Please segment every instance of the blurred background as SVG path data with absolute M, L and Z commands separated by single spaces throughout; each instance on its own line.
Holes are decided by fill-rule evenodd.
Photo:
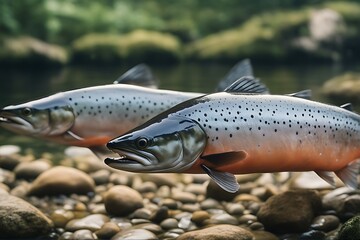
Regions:
M 212 92 L 218 82 L 236 62 L 246 58 L 251 60 L 255 73 L 270 89 L 272 93 L 289 93 L 309 88 L 313 90 L 314 99 L 339 104 L 351 101 L 356 105 L 360 98 L 360 78 L 357 73 L 360 69 L 360 1 L 310 0 L 291 0 L 271 1 L 251 0 L 184 0 L 180 1 L 162 0 L 0 0 L 0 107 L 32 100 L 58 92 L 84 87 L 112 83 L 117 77 L 136 64 L 145 63 L 149 65 L 159 80 L 161 88 L 188 91 Z M 59 146 L 37 142 L 0 130 L 0 144 L 15 144 L 29 146 L 33 149 L 46 147 L 51 152 Z

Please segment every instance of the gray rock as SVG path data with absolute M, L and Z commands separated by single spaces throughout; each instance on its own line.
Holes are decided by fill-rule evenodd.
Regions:
M 173 229 L 178 227 L 178 221 L 176 219 L 172 218 L 168 218 L 168 219 L 163 220 L 160 224 L 161 227 L 166 230 Z
M 135 218 L 146 219 L 146 220 L 150 219 L 150 218 L 152 214 L 152 212 L 148 209 L 144 208 L 140 208 L 140 209 L 135 210 L 135 212 L 130 215 L 130 218 Z
M 23 162 L 17 165 L 14 171 L 16 178 L 30 179 L 34 179 L 40 175 L 42 173 L 50 169 L 51 168 L 51 164 L 47 161 L 41 160 L 37 160 L 35 161 L 27 162 Z
M 339 226 L 340 222 L 339 218 L 337 216 L 331 215 L 321 215 L 319 216 L 318 216 L 314 219 L 312 225 L 311 223 L 311 228 L 315 230 L 318 230 L 328 232 L 335 229 Z
M 125 216 L 133 212 L 138 209 L 143 207 L 143 199 L 141 195 L 136 191 L 126 186 L 113 186 L 105 195 L 104 202 L 106 210 L 109 214 L 117 216 Z
M 78 230 L 85 229 L 89 230 L 93 232 L 99 230 L 105 223 L 110 221 L 109 217 L 106 216 L 101 214 L 93 214 L 80 219 L 75 219 L 70 221 L 66 224 L 65 228 L 67 231 L 71 231 L 73 232 Z
M 14 154 L 16 155 L 6 155 L 4 156 L 0 155 L 0 168 L 2 168 L 8 170 L 12 170 L 21 162 L 20 157 L 21 156 Z
M 60 166 L 58 166 L 44 172 L 36 178 L 31 187 L 29 191 L 28 195 L 32 195 L 41 196 L 49 195 L 70 194 L 74 193 L 79 194 L 86 194 L 94 191 L 95 186 L 94 182 L 88 175 L 81 171 L 76 169 Z
M 158 239 L 156 235 L 153 233 L 147 230 L 143 229 L 129 229 L 120 232 L 110 239 L 113 240 L 147 240 Z
M 200 205 L 201 209 L 205 210 L 210 209 L 222 209 L 222 207 L 218 201 L 214 199 L 209 198 L 205 200 L 200 203 Z
M 260 209 L 257 215 L 259 220 L 266 228 L 272 232 L 284 233 L 293 232 L 303 232 L 308 229 L 317 211 L 321 209 L 321 200 L 315 191 L 308 191 L 302 190 L 300 191 L 289 191 L 282 194 L 276 195 L 268 199 Z
M 144 224 L 139 224 L 133 227 L 132 229 L 142 229 L 147 230 L 155 234 L 159 234 L 163 232 L 162 228 L 158 225 L 151 223 L 142 223 Z
M 239 224 L 238 220 L 234 217 L 226 213 L 219 213 L 221 214 L 216 214 L 211 217 L 208 222 L 210 224 L 222 224 L 237 225 Z
M 229 225 L 218 225 L 216 226 L 210 227 L 200 230 L 193 231 L 185 233 L 181 235 L 176 239 L 179 240 L 186 240 L 190 239 L 195 240 L 247 240 L 252 240 L 254 239 L 254 235 L 252 233 L 245 229 L 240 227 Z
M 354 217 L 345 222 L 341 228 L 338 234 L 338 240 L 357 240 L 359 239 L 360 227 L 360 216 L 355 216 L 357 217 Z
M 173 187 L 176 186 L 177 182 L 177 174 L 141 174 L 139 175 L 143 181 L 144 182 L 148 181 L 151 182 L 155 183 L 158 187 L 166 185 L 165 186 Z
M 106 170 L 107 169 L 102 169 L 90 174 L 90 175 L 93 179 L 96 185 L 101 185 L 105 184 L 109 182 L 110 174 L 111 174 L 110 171 Z
M 347 220 L 359 214 L 360 212 L 360 195 L 352 195 L 345 198 L 345 199 L 339 206 L 338 212 L 340 217 L 341 218 Z
M 89 230 L 85 229 L 81 229 L 83 230 L 78 230 L 74 232 L 71 238 L 71 239 L 82 240 L 88 240 L 97 239 L 96 235 Z
M 163 206 L 161 207 L 155 212 L 154 212 L 150 218 L 150 220 L 156 223 L 159 223 L 165 219 L 167 219 L 169 216 L 169 212 L 167 207 Z
M 237 195 L 237 193 L 230 193 L 224 190 L 220 187 L 215 182 L 211 180 L 208 185 L 206 189 L 206 196 L 207 198 L 211 198 L 220 201 L 232 201 Z
M 1 237 L 5 237 L 26 238 L 35 237 L 44 235 L 50 232 L 54 224 L 40 211 L 36 208 L 30 204 L 19 198 L 9 195 L 4 194 L 0 194 L 0 229 Z

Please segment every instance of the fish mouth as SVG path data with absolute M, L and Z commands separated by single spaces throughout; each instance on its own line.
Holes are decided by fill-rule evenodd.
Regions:
M 32 126 L 29 122 L 18 116 L 10 112 L 5 110 L 1 110 L 0 113 L 0 124 L 5 125 L 14 125 L 23 126 L 27 127 L 32 128 Z
M 151 162 L 144 156 L 138 154 L 140 153 L 135 153 L 130 150 L 129 150 L 110 149 L 119 155 L 119 157 L 115 158 L 107 158 L 104 160 L 105 164 L 109 165 L 111 167 L 118 168 L 118 166 L 131 165 L 135 166 L 136 165 L 143 166 L 147 166 L 151 164 Z

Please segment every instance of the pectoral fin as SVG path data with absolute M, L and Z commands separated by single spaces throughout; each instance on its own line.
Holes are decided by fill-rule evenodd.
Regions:
M 225 172 L 221 172 L 214 170 L 211 169 L 204 165 L 201 165 L 201 166 L 206 174 L 207 173 L 211 178 L 214 181 L 223 189 L 228 192 L 233 193 L 237 192 L 239 189 L 239 184 L 238 184 L 234 175 L 230 173 Z
M 332 172 L 324 171 L 316 171 L 315 173 L 324 180 L 332 186 L 335 187 L 336 185 L 335 186 L 334 174 Z
M 335 172 L 335 173 L 341 180 L 347 186 L 354 189 L 357 189 L 358 185 L 358 181 L 357 178 L 360 165 L 360 159 L 359 159 L 352 162 L 347 166 L 340 170 Z
M 213 154 L 209 155 L 201 156 L 201 158 L 210 162 L 215 165 L 219 165 L 223 166 L 226 165 L 230 165 L 238 161 L 244 160 L 247 156 L 247 153 L 244 151 L 233 151 L 229 152 L 225 152 L 223 153 Z

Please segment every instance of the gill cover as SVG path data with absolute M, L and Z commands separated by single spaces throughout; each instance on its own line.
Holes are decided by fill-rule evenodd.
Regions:
M 205 148 L 207 138 L 205 133 L 198 123 L 191 119 L 178 116 L 171 116 L 157 121 L 152 121 L 135 129 L 132 133 L 124 135 L 109 142 L 106 147 L 119 154 L 121 158 L 115 159 L 106 158 L 105 163 L 112 167 L 123 170 L 138 172 L 181 172 L 190 167 L 201 154 Z

